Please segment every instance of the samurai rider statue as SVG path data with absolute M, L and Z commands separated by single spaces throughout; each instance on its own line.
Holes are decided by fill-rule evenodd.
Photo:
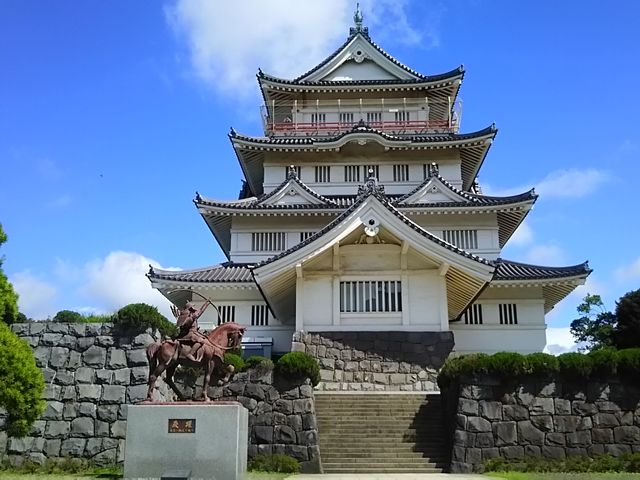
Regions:
M 196 358 L 196 354 L 207 341 L 206 336 L 199 331 L 198 319 L 204 312 L 211 302 L 207 300 L 198 310 L 193 302 L 187 302 L 183 308 L 179 309 L 173 305 L 171 306 L 172 312 L 176 318 L 176 324 L 179 329 L 179 332 L 175 340 L 185 347 L 184 352 L 186 359 L 195 362 L 200 362 L 202 355 Z

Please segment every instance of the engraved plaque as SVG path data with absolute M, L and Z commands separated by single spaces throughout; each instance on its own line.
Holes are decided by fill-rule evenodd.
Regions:
M 168 433 L 195 433 L 196 425 L 196 419 L 168 419 Z

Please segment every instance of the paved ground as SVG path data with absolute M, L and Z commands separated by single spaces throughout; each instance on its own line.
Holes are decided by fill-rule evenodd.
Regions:
M 367 474 L 304 474 L 288 477 L 284 480 L 366 480 L 455 480 L 478 480 L 482 479 L 487 480 L 487 477 L 482 475 L 462 474 L 391 474 L 384 474 L 371 473 Z

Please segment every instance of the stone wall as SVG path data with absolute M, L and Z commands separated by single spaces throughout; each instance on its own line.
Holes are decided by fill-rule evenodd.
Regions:
M 38 366 L 42 369 L 46 386 L 44 395 L 47 405 L 45 413 L 35 423 L 29 436 L 22 438 L 6 438 L 3 413 L 0 409 L 0 461 L 5 454 L 13 465 L 18 465 L 27 459 L 40 463 L 47 458 L 69 457 L 90 459 L 97 464 L 123 463 L 127 405 L 146 399 L 148 371 L 145 347 L 159 337 L 152 331 L 129 335 L 116 333 L 111 324 L 70 324 L 50 322 L 11 325 L 12 329 L 32 347 Z M 309 382 L 294 385 L 274 378 L 271 370 L 253 371 L 236 374 L 231 382 L 223 387 L 210 387 L 211 399 L 237 400 L 249 410 L 250 437 L 249 458 L 257 454 L 284 453 L 300 460 L 305 471 L 316 472 L 320 467 L 313 389 Z M 188 385 L 202 385 L 202 379 L 189 378 L 188 372 L 176 377 L 188 397 L 198 396 L 201 391 Z M 165 383 L 159 380 L 154 395 L 155 401 L 173 399 Z
M 209 394 L 212 400 L 239 401 L 249 411 L 249 438 L 248 457 L 252 458 L 259 454 L 285 454 L 293 457 L 300 461 L 304 473 L 320 473 L 320 457 L 313 388 L 309 380 L 293 383 L 274 376 L 273 368 L 263 369 L 258 368 L 234 375 L 230 383 L 222 387 L 210 387 Z M 197 398 L 201 392 L 202 378 L 195 379 L 177 374 L 176 379 L 179 388 L 189 397 Z M 196 385 L 195 389 L 185 385 Z
M 452 437 L 452 456 L 451 471 L 455 473 L 482 471 L 484 461 L 495 457 L 516 460 L 531 456 L 559 459 L 574 455 L 593 456 L 606 453 L 616 456 L 629 452 L 640 452 L 640 386 L 621 382 L 617 377 L 603 383 L 565 383 L 561 381 L 532 380 L 516 385 L 505 386 L 489 378 L 471 380 L 443 391 Z
M 298 332 L 294 333 L 292 349 L 309 353 L 317 359 L 320 365 L 321 382 L 316 388 L 322 390 L 432 391 L 437 390 L 436 381 L 438 371 L 448 356 L 454 345 L 452 332 L 393 332 L 316 332 L 312 333 Z
M 0 433 L 0 458 L 4 450 L 12 464 L 19 464 L 26 458 L 40 463 L 46 458 L 66 457 L 87 458 L 99 464 L 111 464 L 123 461 L 126 426 L 126 404 L 138 402 L 146 397 L 146 386 L 148 371 L 145 346 L 155 340 L 150 331 L 132 336 L 113 336 L 112 324 L 71 324 L 48 322 L 33 323 L 12 325 L 12 329 L 33 348 L 37 364 L 42 370 L 46 386 L 44 394 L 47 405 L 45 412 L 35 423 L 29 436 L 22 438 L 7 438 L 5 431 Z M 4 424 L 0 418 L 0 431 Z

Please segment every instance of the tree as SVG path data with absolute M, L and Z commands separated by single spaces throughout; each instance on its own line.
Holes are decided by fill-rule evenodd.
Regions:
M 83 316 L 79 312 L 68 310 L 62 310 L 57 312 L 53 319 L 54 322 L 69 323 L 82 323 L 84 320 Z
M 7 325 L 15 322 L 18 316 L 18 297 L 7 277 L 2 270 L 2 265 L 5 258 L 0 256 L 0 320 L 4 321 Z M 7 241 L 7 236 L 2 227 L 0 222 L 0 247 Z
M 606 309 L 599 295 L 594 295 L 588 294 L 583 298 L 583 302 L 577 307 L 577 311 L 583 315 L 572 321 L 570 327 L 571 334 L 575 337 L 576 341 L 585 345 L 579 348 L 583 351 L 588 350 L 594 350 L 614 346 L 614 330 L 616 323 L 616 315 Z
M 46 403 L 42 398 L 45 386 L 42 371 L 37 367 L 31 347 L 11 331 L 9 326 L 0 322 L 0 374 L 0 407 L 5 409 L 8 415 L 6 429 L 10 436 L 24 436 L 28 434 L 33 423 L 44 411 Z
M 629 292 L 622 296 L 616 304 L 616 309 L 615 314 L 617 321 L 614 333 L 614 340 L 616 348 L 633 348 L 640 347 L 640 289 Z

